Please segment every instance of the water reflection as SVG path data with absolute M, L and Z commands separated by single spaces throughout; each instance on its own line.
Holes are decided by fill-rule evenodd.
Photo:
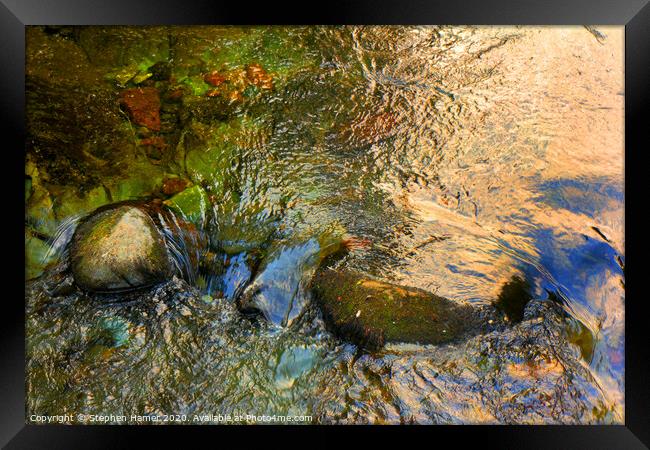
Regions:
M 55 298 L 43 293 L 53 277 L 35 282 L 28 292 L 29 409 L 40 413 L 61 404 L 68 411 L 198 413 L 215 410 L 266 413 L 308 412 L 323 422 L 526 423 L 622 423 L 624 406 L 623 28 L 601 27 L 598 39 L 584 27 L 383 27 L 243 28 L 174 28 L 174 73 L 196 92 L 192 72 L 223 67 L 233 71 L 258 60 L 275 76 L 273 91 L 244 91 L 252 100 L 231 107 L 226 118 L 209 115 L 198 100 L 188 101 L 191 119 L 180 119 L 177 145 L 164 170 L 175 171 L 205 189 L 211 202 L 202 220 L 217 262 L 202 284 L 174 280 L 140 303 L 106 306 L 78 294 Z M 313 252 L 310 239 L 334 222 L 372 246 L 354 252 L 343 264 L 377 277 L 424 289 L 460 302 L 492 303 L 513 276 L 529 282 L 533 299 L 517 310 L 512 330 L 441 347 L 394 345 L 379 353 L 359 355 L 355 347 L 336 341 L 325 330 L 302 285 Z M 232 301 L 250 284 L 256 264 L 260 264 L 258 306 L 273 323 L 292 326 L 279 330 L 266 323 L 239 316 Z M 91 331 L 99 316 L 114 339 L 95 340 Z M 91 62 L 101 69 L 100 54 L 90 53 Z

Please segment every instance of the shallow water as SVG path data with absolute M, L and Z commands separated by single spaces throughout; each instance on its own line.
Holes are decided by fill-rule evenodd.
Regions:
M 623 423 L 624 417 L 624 266 L 623 27 L 601 27 L 602 39 L 583 27 L 320 27 L 304 28 L 154 27 L 27 31 L 28 127 L 33 138 L 28 146 L 27 254 L 28 412 L 36 414 L 306 414 L 323 423 Z M 343 264 L 382 279 L 427 290 L 459 302 L 492 303 L 514 274 L 530 281 L 535 299 L 527 305 L 522 322 L 498 331 L 443 346 L 394 345 L 370 354 L 329 335 L 301 282 L 311 267 L 305 253 L 315 238 L 334 226 L 372 244 L 355 249 Z M 174 174 L 204 188 L 210 201 L 196 220 L 209 237 L 212 262 L 197 270 L 193 284 L 179 279 L 110 304 L 76 289 L 51 266 L 43 272 L 41 248 L 69 239 L 70 227 L 57 228 L 100 205 L 132 198 L 162 198 L 163 179 Z M 161 130 L 155 134 L 137 127 L 116 105 L 115 97 L 158 61 L 170 61 L 172 77 L 169 81 L 144 81 L 164 93 L 183 88 L 181 105 L 162 94 Z M 246 260 L 264 248 L 259 266 L 264 303 L 272 304 L 266 319 L 239 314 L 232 300 L 252 282 Z M 237 82 L 238 71 L 256 62 L 272 77 L 273 89 Z M 230 74 L 234 93 L 212 93 L 202 76 L 213 70 Z M 40 110 L 40 103 L 51 101 L 54 119 L 71 114 L 68 105 L 80 105 L 72 129 L 84 131 L 61 138 L 69 119 L 53 120 Z M 158 153 L 142 140 L 161 135 L 167 145 Z

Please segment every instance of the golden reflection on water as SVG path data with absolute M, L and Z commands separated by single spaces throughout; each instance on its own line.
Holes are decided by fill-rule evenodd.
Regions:
M 466 37 L 466 45 L 454 47 L 450 62 L 465 71 L 456 78 L 445 77 L 445 89 L 454 93 L 457 113 L 445 116 L 446 123 L 430 111 L 418 115 L 420 129 L 441 130 L 446 139 L 442 148 L 432 141 L 430 149 L 421 148 L 422 153 L 439 153 L 441 161 L 434 169 L 444 189 L 413 185 L 395 193 L 396 201 L 408 206 L 418 217 L 412 237 L 404 237 L 409 243 L 426 240 L 430 236 L 452 236 L 427 245 L 396 274 L 401 283 L 424 288 L 452 298 L 489 301 L 517 270 L 517 258 L 544 269 L 534 230 L 549 229 L 565 249 L 582 245 L 584 235 L 603 240 L 591 227 L 597 227 L 619 254 L 624 256 L 624 213 L 622 199 L 604 198 L 593 211 L 584 212 L 554 207 L 541 200 L 540 186 L 559 180 L 578 180 L 589 183 L 605 180 L 623 193 L 624 171 L 624 27 L 600 27 L 607 38 L 601 42 L 583 27 L 480 27 L 448 30 L 450 35 Z M 624 296 L 618 275 L 606 271 L 586 281 L 585 304 L 569 297 L 567 308 L 597 336 L 597 354 L 605 353 L 591 368 L 607 399 L 622 419 L 624 406 L 622 373 L 611 370 L 609 359 L 621 362 L 624 331 Z M 491 49 L 462 64 L 452 60 L 467 58 L 474 42 L 484 42 L 495 41 Z M 585 202 L 597 201 L 598 194 L 568 186 L 562 191 L 566 199 L 577 194 Z M 426 111 L 431 98 L 425 90 L 409 99 L 415 111 Z M 512 373 L 523 376 L 529 372 L 526 367 L 512 366 Z M 517 256 L 500 250 L 504 245 L 516 250 Z M 432 72 L 421 77 L 433 76 L 433 66 L 421 64 L 424 71 L 431 67 Z M 490 74 L 482 79 L 476 79 L 480 73 Z

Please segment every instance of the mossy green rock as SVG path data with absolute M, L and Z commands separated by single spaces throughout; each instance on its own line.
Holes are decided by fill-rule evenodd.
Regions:
M 459 304 L 421 289 L 396 285 L 374 280 L 364 275 L 351 271 L 340 271 L 326 268 L 318 270 L 311 283 L 311 289 L 315 299 L 321 308 L 326 324 L 331 331 L 343 338 L 365 347 L 378 348 L 388 342 L 396 342 L 430 344 L 438 344 L 454 340 L 463 333 L 478 326 L 477 321 L 480 320 L 473 307 Z
M 71 267 L 76 283 L 84 289 L 97 292 L 105 292 L 129 290 L 148 286 L 164 281 L 172 275 L 172 265 L 162 236 L 151 218 L 139 208 L 129 205 L 121 205 L 107 209 L 100 209 L 81 223 L 73 236 L 70 249 Z
M 164 202 L 164 204 L 177 213 L 181 214 L 184 218 L 193 223 L 197 224 L 201 224 L 205 222 L 207 216 L 208 208 L 210 204 L 208 197 L 204 189 L 199 186 L 193 186 L 182 191 Z
M 55 215 L 52 198 L 46 189 L 36 184 L 32 184 L 31 195 L 26 205 L 25 217 L 26 221 L 33 229 L 42 234 L 50 237 L 55 234 L 58 224 Z
M 111 202 L 104 188 L 100 186 L 85 193 L 80 193 L 71 189 L 59 188 L 53 192 L 53 197 L 55 198 L 54 207 L 55 214 L 59 222 L 64 220 L 69 217 L 84 215 L 89 213 Z
M 26 258 L 25 273 L 26 280 L 34 279 L 41 275 L 46 266 L 53 260 L 53 255 L 49 253 L 50 248 L 48 244 L 44 241 L 35 236 L 31 232 L 25 231 L 25 256 Z
M 30 177 L 26 177 L 25 180 L 25 202 L 27 203 L 29 200 L 31 196 L 32 192 L 32 180 Z

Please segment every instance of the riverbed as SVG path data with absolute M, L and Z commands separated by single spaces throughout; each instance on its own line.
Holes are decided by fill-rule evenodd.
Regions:
M 112 415 L 115 423 L 133 422 L 129 416 L 183 415 L 208 417 L 203 423 L 218 423 L 220 415 L 310 416 L 312 423 L 511 423 L 624 423 L 624 243 L 624 27 L 382 27 L 208 27 L 30 27 L 27 32 L 26 279 L 27 363 L 27 405 L 28 415 Z M 378 351 L 366 351 L 329 333 L 300 278 L 307 269 L 301 257 L 310 242 L 333 226 L 368 244 L 354 248 L 342 265 L 386 282 L 423 289 L 458 302 L 477 306 L 494 303 L 505 284 L 516 276 L 530 284 L 532 298 L 504 329 L 442 345 L 390 344 Z M 178 207 L 208 238 L 200 269 L 119 301 L 106 301 L 65 282 L 66 245 L 78 219 L 100 206 L 131 199 L 152 199 Z M 261 253 L 269 301 L 300 304 L 292 323 L 276 324 L 257 315 L 241 314 L 234 301 L 255 275 L 245 261 Z M 202 192 L 181 204 L 179 194 Z

